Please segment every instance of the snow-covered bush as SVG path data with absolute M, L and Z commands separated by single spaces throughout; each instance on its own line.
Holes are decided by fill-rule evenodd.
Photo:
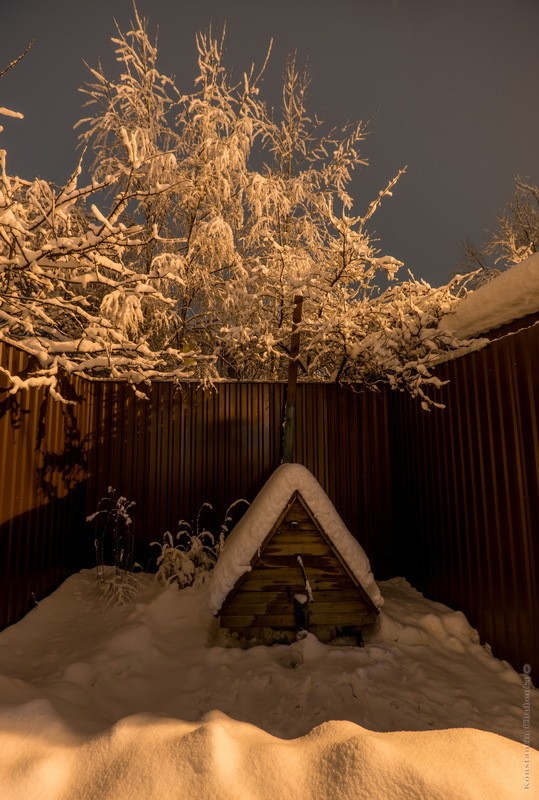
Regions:
M 157 558 L 157 567 L 156 580 L 166 585 L 177 583 L 180 588 L 204 582 L 210 573 L 214 566 L 229 530 L 229 524 L 232 520 L 231 512 L 238 504 L 249 502 L 242 499 L 234 502 L 226 511 L 224 520 L 217 536 L 201 526 L 201 517 L 205 509 L 214 510 L 210 503 L 205 503 L 201 506 L 194 526 L 185 520 L 180 520 L 178 524 L 178 530 L 174 536 L 168 531 L 164 533 L 162 542 L 154 542 L 150 544 L 160 547 L 161 551 Z
M 58 396 L 57 371 L 128 379 L 136 391 L 153 378 L 190 379 L 212 384 L 222 378 L 276 380 L 285 377 L 289 363 L 294 295 L 303 296 L 300 361 L 301 377 L 323 381 L 355 381 L 374 388 L 383 381 L 432 403 L 424 391 L 432 386 L 431 367 L 439 354 L 461 345 L 452 335 L 439 333 L 432 321 L 457 303 L 457 282 L 441 291 L 416 281 L 394 282 L 402 261 L 381 252 L 368 229 L 379 204 L 390 196 L 402 170 L 362 209 L 348 192 L 353 170 L 366 163 L 361 151 L 366 129 L 362 123 L 329 129 L 307 107 L 308 76 L 290 59 L 285 69 L 281 111 L 272 111 L 260 96 L 262 70 L 250 69 L 236 82 L 223 62 L 223 43 L 210 34 L 197 36 L 198 73 L 193 90 L 184 92 L 158 68 L 158 51 L 136 10 L 132 29 L 113 38 L 119 69 L 111 78 L 100 68 L 92 70 L 92 83 L 85 88 L 90 115 L 80 122 L 82 144 L 95 154 L 92 178 L 80 186 L 81 164 L 60 189 L 41 179 L 29 181 L 8 174 L 5 153 L 0 151 L 0 337 L 36 355 L 39 367 L 25 377 L 9 374 L 11 391 L 45 384 Z M 380 280 L 393 283 L 387 293 L 379 290 Z
M 155 542 L 151 544 L 161 546 L 161 553 L 158 557 L 156 579 L 166 585 L 176 583 L 182 588 L 203 581 L 213 567 L 217 559 L 219 546 L 209 532 L 203 531 L 198 534 L 190 534 L 184 529 L 176 534 L 176 538 L 184 541 L 175 543 L 173 535 L 168 531 L 163 534 L 163 543 Z
M 135 503 L 123 496 L 119 496 L 114 488 L 109 486 L 107 495 L 100 500 L 96 511 L 87 517 L 87 523 L 93 524 L 95 533 L 94 544 L 96 556 L 96 569 L 97 585 L 107 603 L 118 605 L 134 602 L 141 588 L 140 577 L 133 573 L 133 568 L 141 566 L 134 562 L 134 530 L 132 513 Z M 114 566 L 109 566 L 111 561 Z

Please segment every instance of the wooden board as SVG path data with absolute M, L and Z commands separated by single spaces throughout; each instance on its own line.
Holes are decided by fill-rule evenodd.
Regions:
M 221 626 L 228 629 L 233 630 L 244 628 L 258 627 L 263 628 L 267 627 L 286 630 L 295 630 L 295 620 L 293 616 L 289 615 L 260 615 L 256 616 L 248 614 L 241 616 L 228 617 L 225 613 L 221 618 Z
M 256 628 L 270 628 L 286 630 L 297 630 L 294 616 L 287 614 L 260 614 L 256 615 L 247 613 L 240 616 L 233 616 L 223 615 L 221 619 L 221 627 L 233 630 Z M 313 629 L 317 627 L 360 627 L 371 624 L 374 620 L 373 614 L 357 614 L 353 615 L 340 613 L 326 613 L 318 615 L 310 615 L 308 628 Z
M 310 543 L 296 541 L 294 538 L 289 541 L 272 541 L 267 547 L 264 554 L 269 558 L 276 556 L 284 556 L 288 555 L 295 556 L 299 555 L 303 556 L 308 554 L 312 556 L 327 556 L 331 554 L 331 551 L 324 541 L 314 541 Z

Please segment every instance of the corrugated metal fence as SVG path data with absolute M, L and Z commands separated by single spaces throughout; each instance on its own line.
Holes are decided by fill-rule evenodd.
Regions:
M 401 546 L 397 559 L 403 573 L 425 594 L 464 612 L 496 654 L 520 668 L 527 662 L 533 665 L 537 680 L 539 665 L 538 616 L 539 584 L 539 324 L 515 334 L 502 337 L 480 351 L 444 364 L 437 374 L 450 382 L 443 390 L 444 412 L 421 413 L 409 397 L 395 396 L 391 411 L 393 431 L 392 464 L 396 526 L 395 540 Z
M 180 391 L 171 384 L 154 384 L 149 402 L 137 399 L 126 383 L 96 383 L 99 433 L 89 457 L 91 479 L 89 483 L 89 505 L 94 508 L 110 484 L 135 502 L 137 559 L 147 559 L 147 542 L 160 538 L 165 530 L 175 530 L 179 519 L 192 520 L 204 502 L 212 503 L 214 514 L 205 513 L 204 520 L 218 530 L 228 506 L 240 497 L 251 501 L 281 459 L 285 385 L 277 383 L 222 383 L 216 392 L 205 392 L 192 385 L 184 385 Z M 346 522 L 364 544 L 381 573 L 390 575 L 391 502 L 388 401 L 387 395 L 361 394 L 332 385 L 300 384 L 298 392 L 295 457 L 313 472 L 335 503 Z
M 187 383 L 178 389 L 169 383 L 153 384 L 149 401 L 139 400 L 124 382 L 75 382 L 70 390 L 77 403 L 69 407 L 46 399 L 42 391 L 32 390 L 14 398 L 0 392 L 0 570 L 0 626 L 14 622 L 72 571 L 93 564 L 93 533 L 85 523 L 86 514 L 93 512 L 110 485 L 135 503 L 135 558 L 145 567 L 154 565 L 157 551 L 150 554 L 149 543 L 160 538 L 167 529 L 175 532 L 179 519 L 194 520 L 203 503 L 211 503 L 214 512 L 205 510 L 201 522 L 217 532 L 229 505 L 239 498 L 252 499 L 281 460 L 284 383 L 223 383 L 212 393 Z M 386 578 L 394 573 L 391 549 L 392 518 L 388 396 L 361 393 L 331 385 L 301 384 L 298 393 L 295 458 L 311 470 L 331 496 L 347 524 L 364 544 L 379 575 Z M 24 374 L 29 357 L 6 347 L 1 354 L 9 368 Z
M 0 628 L 23 616 L 41 598 L 82 564 L 84 545 L 81 528 L 86 506 L 87 454 L 94 416 L 93 399 L 93 386 L 75 380 L 63 386 L 67 395 L 78 401 L 75 405 L 63 405 L 55 402 L 41 390 L 34 390 L 14 396 L 2 391 L 6 384 L 0 373 Z M 18 374 L 25 374 L 29 356 L 11 348 L 0 348 L 0 364 Z
M 464 610 L 497 654 L 519 667 L 527 661 L 537 668 L 539 655 L 534 623 L 533 599 L 538 597 L 537 521 L 539 508 L 538 377 L 534 371 L 539 343 L 539 326 L 495 342 L 478 353 L 444 364 L 439 373 L 452 381 L 442 392 L 448 409 L 427 413 L 405 395 L 393 393 L 362 393 L 332 385 L 299 384 L 294 458 L 308 467 L 323 485 L 347 524 L 364 546 L 379 579 L 402 573 L 429 596 Z M 204 519 L 217 529 L 229 504 L 242 496 L 250 501 L 280 460 L 285 384 L 223 383 L 211 394 L 187 383 L 179 389 L 168 383 L 153 385 L 149 402 L 141 401 L 123 382 L 73 382 L 72 390 L 83 399 L 73 407 L 46 402 L 37 390 L 21 396 L 20 406 L 0 393 L 0 569 L 4 570 L 0 591 L 1 625 L 15 620 L 73 570 L 92 563 L 91 534 L 83 522 L 110 485 L 136 502 L 135 521 L 138 560 L 146 567 L 149 557 L 148 544 L 176 526 L 179 519 L 193 519 L 204 501 L 215 507 Z M 11 366 L 23 370 L 26 356 L 6 350 Z

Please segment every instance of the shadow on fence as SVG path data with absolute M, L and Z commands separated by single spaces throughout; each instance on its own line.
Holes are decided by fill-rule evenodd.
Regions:
M 282 455 L 282 424 L 286 385 L 278 383 L 223 383 L 212 393 L 186 383 L 179 392 L 171 383 L 153 385 L 149 402 L 138 399 L 124 382 L 98 383 L 98 433 L 90 452 L 89 509 L 94 510 L 110 484 L 136 503 L 136 559 L 146 567 L 149 542 L 160 538 L 166 530 L 174 531 L 180 518 L 192 521 L 205 501 L 213 506 L 214 522 L 217 528 L 230 504 L 241 498 L 251 501 L 279 463 Z M 328 493 L 346 523 L 370 553 L 377 574 L 388 577 L 395 572 L 391 559 L 391 498 L 387 396 L 360 393 L 330 385 L 300 384 L 298 394 L 295 459 L 310 469 Z
M 56 403 L 42 390 L 35 389 L 12 396 L 0 385 L 0 626 L 4 627 L 18 619 L 71 573 L 90 563 L 87 543 L 84 537 L 84 525 L 92 417 L 93 413 L 91 388 L 78 381 L 69 382 L 65 378 L 61 387 L 65 397 L 74 402 L 70 405 Z M 23 375 L 28 367 L 28 355 L 12 349 L 0 349 L 0 364 Z

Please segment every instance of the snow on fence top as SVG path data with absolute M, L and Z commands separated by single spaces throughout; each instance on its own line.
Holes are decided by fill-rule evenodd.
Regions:
M 226 598 L 240 577 L 251 569 L 251 560 L 260 548 L 296 489 L 301 495 L 337 552 L 346 564 L 354 576 L 367 592 L 377 607 L 383 606 L 383 599 L 373 577 L 368 558 L 362 548 L 346 527 L 326 493 L 308 469 L 298 464 L 282 464 L 271 475 L 245 514 L 235 527 L 225 543 L 214 570 L 210 592 L 210 607 L 214 614 L 219 612 Z
M 454 313 L 444 316 L 439 323 L 439 328 L 452 331 L 460 338 L 475 336 L 539 311 L 539 252 L 505 271 L 491 281 L 472 292 L 462 300 Z

